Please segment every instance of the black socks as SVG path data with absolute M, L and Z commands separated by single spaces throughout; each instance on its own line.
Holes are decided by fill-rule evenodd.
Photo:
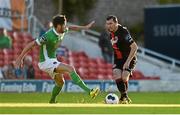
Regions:
M 129 97 L 127 95 L 128 86 L 128 82 L 124 82 L 120 77 L 120 79 L 116 79 L 115 81 L 118 89 L 121 94 L 121 98 L 125 97 Z

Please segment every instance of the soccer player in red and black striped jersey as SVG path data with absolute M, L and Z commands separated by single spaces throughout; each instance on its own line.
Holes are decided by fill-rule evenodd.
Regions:
M 117 17 L 113 15 L 109 15 L 106 19 L 106 27 L 109 32 L 110 32 L 110 37 L 114 52 L 114 59 L 113 72 L 113 76 L 117 85 L 117 87 L 121 95 L 119 102 L 119 103 L 124 104 L 128 104 L 132 103 L 131 99 L 128 96 L 127 92 L 128 88 L 128 84 L 129 78 L 132 74 L 132 70 L 133 70 L 137 61 L 136 55 L 138 47 L 134 40 L 132 38 L 127 28 L 119 24 L 118 21 Z

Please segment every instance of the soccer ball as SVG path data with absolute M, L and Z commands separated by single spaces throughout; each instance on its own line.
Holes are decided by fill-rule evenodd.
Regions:
M 117 95 L 113 93 L 109 93 L 105 98 L 105 103 L 108 104 L 118 104 L 119 103 L 119 99 Z

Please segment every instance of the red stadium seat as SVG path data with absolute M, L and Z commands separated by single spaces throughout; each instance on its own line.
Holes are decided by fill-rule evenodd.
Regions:
M 71 79 L 69 75 L 70 74 L 65 73 L 64 72 L 63 76 L 65 80 L 71 80 Z
M 100 58 L 97 58 L 96 60 L 98 64 L 105 64 L 106 63 L 104 59 Z
M 89 67 L 96 68 L 97 68 L 97 64 L 96 59 L 92 58 L 94 59 L 90 58 L 88 62 L 89 66 Z
M 88 57 L 80 56 L 78 58 L 79 61 L 82 61 L 87 63 L 88 61 Z
M 11 31 L 9 31 L 7 32 L 8 36 L 10 36 L 13 40 L 13 33 L 15 32 Z
M 51 79 L 51 77 L 45 72 L 41 72 L 41 78 L 44 79 Z
M 98 69 L 96 68 L 91 67 L 88 69 L 89 73 L 92 73 L 97 75 L 98 73 Z
M 81 51 L 82 52 L 78 52 L 78 56 L 83 57 L 89 58 L 88 57 L 85 52 Z
M 36 70 L 35 68 L 35 79 L 41 79 L 41 72 Z
M 93 73 L 89 73 L 88 77 L 87 75 L 86 78 L 88 80 L 97 80 L 98 79 L 97 74 Z
M 80 75 L 85 76 L 89 74 L 89 70 L 85 68 L 81 67 L 78 69 L 76 70 L 78 71 Z
M 78 63 L 80 63 L 80 67 L 87 68 L 85 69 L 89 68 L 89 64 L 85 62 L 81 61 Z
M 1 69 L 4 65 L 4 60 L 1 60 L 0 58 L 0 67 Z
M 142 72 L 135 70 L 137 71 L 133 71 L 133 75 L 132 79 L 141 79 L 145 77 Z

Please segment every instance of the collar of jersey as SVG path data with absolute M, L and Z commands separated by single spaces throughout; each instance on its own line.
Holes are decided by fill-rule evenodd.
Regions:
M 53 28 L 53 32 L 58 36 L 61 36 L 63 34 L 56 33 L 58 32 L 54 29 L 56 28 Z

